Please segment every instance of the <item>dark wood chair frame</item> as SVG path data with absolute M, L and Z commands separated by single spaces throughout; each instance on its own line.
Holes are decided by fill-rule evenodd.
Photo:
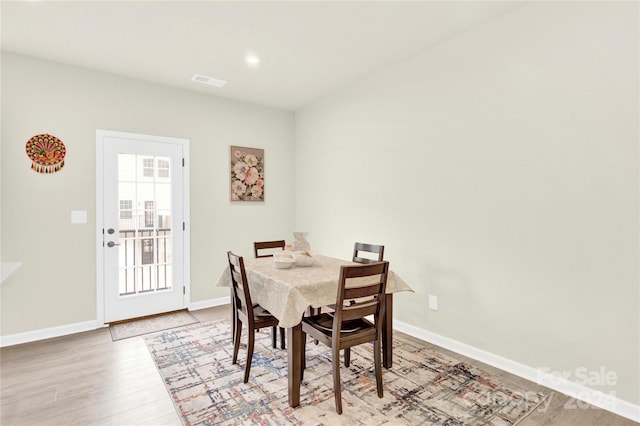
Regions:
M 233 351 L 232 363 L 236 365 L 238 355 L 242 331 L 242 325 L 245 324 L 248 330 L 248 336 L 247 355 L 243 382 L 247 384 L 250 371 L 254 349 L 255 337 L 256 331 L 262 328 L 269 327 L 275 328 L 279 321 L 260 305 L 252 303 L 243 258 L 230 252 L 227 252 L 232 284 L 233 328 L 233 342 L 234 346 Z M 273 348 L 276 347 L 274 334 Z
M 366 264 L 383 261 L 384 259 L 384 245 L 370 244 L 366 243 L 356 242 L 354 244 L 354 248 L 352 257 L 352 261 L 357 263 Z M 345 348 L 344 355 L 344 362 L 346 367 L 349 367 L 350 363 L 350 350 Z M 377 254 L 377 260 L 368 257 L 364 257 L 360 256 L 360 252 L 365 252 L 370 253 Z
M 342 414 L 342 406 L 340 372 L 340 353 L 341 349 L 348 350 L 353 346 L 373 342 L 374 362 L 377 390 L 378 397 L 383 398 L 381 350 L 382 328 L 382 319 L 385 307 L 385 295 L 389 263 L 385 261 L 358 265 L 345 265 L 341 267 L 340 279 L 335 311 L 302 318 L 302 343 L 301 376 L 303 375 L 306 362 L 305 358 L 306 334 L 332 348 L 332 358 L 334 389 L 336 410 L 337 414 Z M 349 279 L 362 277 L 372 277 L 366 284 L 350 287 L 346 286 Z M 373 323 L 364 318 L 373 314 Z M 375 282 L 371 281 L 377 276 Z
M 365 264 L 375 262 L 379 262 L 384 260 L 384 245 L 379 245 L 371 244 L 356 242 L 354 246 L 352 261 L 357 263 L 361 263 Z M 360 252 L 366 252 L 376 254 L 378 255 L 377 260 L 364 257 L 360 256 Z
M 356 242 L 353 250 L 352 261 L 356 263 L 366 264 L 383 261 L 384 255 L 384 245 L 380 245 Z M 350 350 L 347 348 L 344 353 L 344 358 L 345 366 L 349 367 L 350 363 Z M 321 314 L 322 308 L 308 308 L 309 315 L 316 315 Z M 362 252 L 372 253 L 377 255 L 377 260 L 367 257 L 360 256 L 361 251 Z M 335 309 L 333 305 L 329 305 L 329 309 Z M 316 345 L 319 342 L 315 341 Z
M 272 253 L 266 254 L 260 254 L 260 250 L 272 249 L 276 248 L 280 248 L 284 249 L 285 245 L 285 240 L 273 240 L 275 241 L 270 241 L 254 242 L 254 254 L 255 258 L 272 257 L 273 255 Z

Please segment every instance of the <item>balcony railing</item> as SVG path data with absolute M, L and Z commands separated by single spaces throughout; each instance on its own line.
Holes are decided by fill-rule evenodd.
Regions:
M 121 296 L 165 290 L 172 288 L 172 241 L 170 228 L 157 229 L 119 230 L 119 291 Z

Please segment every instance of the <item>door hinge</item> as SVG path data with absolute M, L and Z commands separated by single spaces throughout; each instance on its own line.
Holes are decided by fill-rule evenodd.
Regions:
M 183 295 L 186 295 L 186 286 L 183 286 Z
M 185 167 L 185 160 L 186 159 L 182 158 L 182 167 Z
M 183 231 L 187 230 L 186 229 L 186 225 L 184 221 L 183 223 Z

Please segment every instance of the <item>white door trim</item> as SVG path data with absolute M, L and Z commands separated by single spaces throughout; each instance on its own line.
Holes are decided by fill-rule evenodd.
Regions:
M 104 168 L 103 164 L 104 150 L 104 137 L 123 138 L 137 140 L 147 140 L 151 138 L 156 140 L 182 145 L 184 162 L 183 190 L 184 210 L 183 214 L 185 226 L 183 256 L 183 268 L 185 292 L 184 298 L 185 302 L 185 307 L 189 307 L 190 299 L 190 194 L 189 167 L 190 163 L 189 150 L 189 140 L 185 139 L 155 136 L 116 131 L 97 129 L 96 134 L 96 261 L 96 320 L 98 324 L 104 325 L 105 317 L 104 305 L 105 301 L 104 292 L 103 236 L 104 220 Z

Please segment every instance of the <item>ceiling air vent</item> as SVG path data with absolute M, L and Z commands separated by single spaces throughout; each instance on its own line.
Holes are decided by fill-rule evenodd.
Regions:
M 191 79 L 191 80 L 199 83 L 206 84 L 217 87 L 223 87 L 227 82 L 223 80 L 217 79 L 203 75 L 195 74 Z

